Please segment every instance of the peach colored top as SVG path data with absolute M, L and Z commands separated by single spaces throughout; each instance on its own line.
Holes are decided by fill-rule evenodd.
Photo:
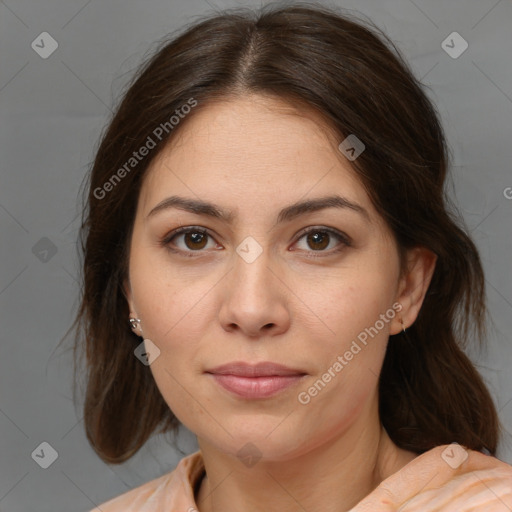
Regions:
M 201 453 L 197 451 L 181 460 L 175 470 L 125 493 L 95 508 L 92 512 L 197 512 L 197 505 L 194 498 L 194 489 L 204 475 L 205 470 Z

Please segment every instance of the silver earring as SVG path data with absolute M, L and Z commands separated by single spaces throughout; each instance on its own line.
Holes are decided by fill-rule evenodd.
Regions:
M 401 316 L 400 320 L 402 328 L 402 331 L 405 335 L 406 331 L 406 330 L 404 326 L 403 318 Z
M 129 320 L 132 330 L 135 330 L 140 324 L 140 319 L 136 318 L 130 318 Z

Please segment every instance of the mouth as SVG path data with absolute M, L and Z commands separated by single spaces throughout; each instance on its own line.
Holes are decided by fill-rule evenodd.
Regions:
M 243 362 L 232 362 L 206 371 L 205 373 L 210 375 L 217 384 L 230 393 L 242 398 L 249 399 L 261 399 L 268 398 L 282 392 L 300 381 L 307 373 L 302 370 L 290 368 L 276 363 L 266 362 L 255 364 L 251 364 Z

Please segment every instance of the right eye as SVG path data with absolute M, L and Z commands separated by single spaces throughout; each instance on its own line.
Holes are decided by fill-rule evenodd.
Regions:
M 209 238 L 211 239 L 211 245 L 209 248 L 218 248 L 220 247 L 211 236 L 206 229 L 195 226 L 185 226 L 177 229 L 168 234 L 162 241 L 161 244 L 173 252 L 181 252 L 188 257 L 193 255 L 189 253 L 198 252 L 204 252 L 203 249 L 208 248 Z

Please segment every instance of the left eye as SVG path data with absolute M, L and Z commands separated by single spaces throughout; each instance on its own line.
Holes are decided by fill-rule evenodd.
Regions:
M 313 229 L 303 234 L 298 240 L 296 244 L 304 239 L 307 246 L 299 249 L 303 250 L 317 252 L 325 252 L 337 246 L 341 242 L 342 245 L 349 245 L 347 238 L 343 236 L 343 235 L 332 230 L 324 229 Z

